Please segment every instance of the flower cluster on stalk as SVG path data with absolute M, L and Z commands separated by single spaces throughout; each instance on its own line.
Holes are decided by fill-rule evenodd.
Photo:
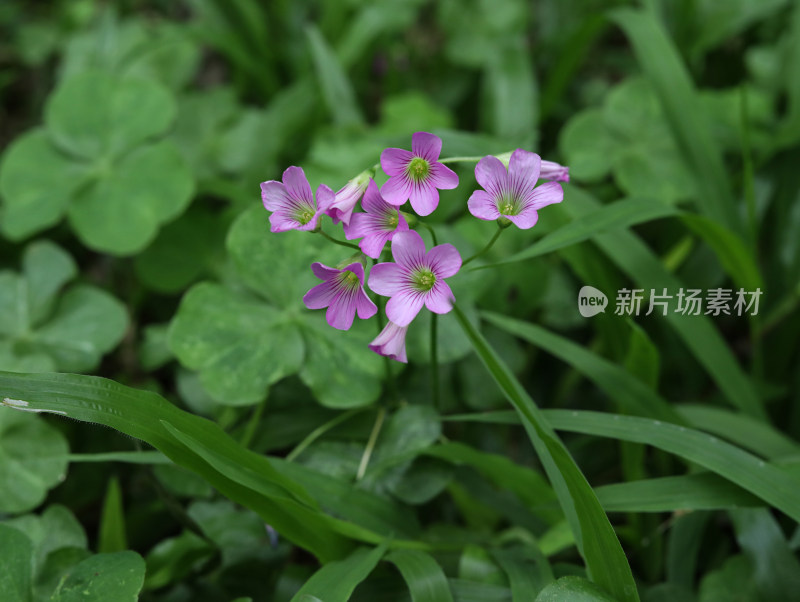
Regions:
M 423 308 L 438 314 L 446 314 L 452 309 L 455 297 L 446 281 L 477 255 L 464 260 L 452 244 L 435 245 L 429 250 L 414 226 L 422 223 L 413 215 L 400 210 L 407 201 L 418 216 L 429 216 L 439 205 L 439 191 L 458 187 L 458 175 L 439 160 L 443 140 L 428 132 L 418 132 L 412 135 L 411 149 L 387 148 L 381 154 L 379 164 L 351 179 L 337 193 L 323 183 L 318 187 L 315 196 L 302 168 L 293 166 L 285 170 L 282 181 L 268 181 L 261 184 L 263 206 L 270 212 L 270 228 L 273 233 L 294 230 L 321 232 L 322 217 L 328 215 L 335 225 L 341 224 L 346 240 L 357 241 L 360 252 L 333 268 L 316 262 L 309 267 L 322 282 L 309 290 L 302 300 L 309 309 L 326 309 L 327 324 L 337 329 L 348 330 L 356 317 L 367 319 L 376 315 L 378 308 L 365 290 L 365 280 L 372 293 L 388 298 L 385 308 L 387 324 L 368 347 L 376 353 L 406 363 L 405 337 L 408 327 Z M 473 192 L 467 202 L 468 211 L 478 219 L 496 221 L 501 229 L 513 224 L 522 230 L 533 227 L 538 219 L 538 210 L 547 205 L 563 201 L 563 191 L 559 182 L 569 182 L 568 168 L 549 161 L 542 161 L 538 154 L 520 148 L 507 155 L 482 157 L 477 163 L 474 174 L 481 189 Z M 373 178 L 379 165 L 389 178 L 380 189 Z M 391 260 L 377 263 L 366 273 L 369 260 L 379 261 L 390 243 Z M 355 245 L 331 239 L 345 246 Z M 496 240 L 495 236 L 483 252 Z

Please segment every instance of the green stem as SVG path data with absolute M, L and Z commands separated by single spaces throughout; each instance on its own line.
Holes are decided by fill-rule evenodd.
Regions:
M 358 468 L 356 479 L 358 481 L 362 479 L 365 473 L 376 444 L 378 436 L 382 427 L 386 412 L 386 408 L 382 407 L 379 410 Z
M 472 162 L 476 163 L 480 161 L 484 156 L 460 156 L 458 157 L 451 157 L 437 160 L 440 163 L 445 164 L 449 163 L 466 162 Z
M 475 259 L 485 254 L 490 250 L 505 228 L 499 226 L 497 231 L 491 239 L 483 249 L 477 253 L 473 255 L 467 259 L 462 263 L 462 268 Z
M 437 332 L 438 315 L 435 313 L 431 313 L 430 343 L 431 353 L 431 366 L 432 398 L 434 406 L 437 410 L 441 410 L 440 406 L 439 389 L 438 341 Z
M 432 238 L 433 246 L 437 246 L 438 244 L 436 235 L 434 229 L 429 225 L 423 222 L 418 220 L 418 224 L 423 227 L 430 232 Z
M 391 364 L 391 360 L 385 356 L 383 356 L 386 382 L 388 402 L 393 402 L 397 400 L 397 395 L 396 384 Z M 384 297 L 378 297 L 378 310 L 377 317 L 378 329 L 379 335 L 385 325 L 383 314 L 385 310 L 385 305 L 386 301 Z
M 361 251 L 361 249 L 357 245 L 338 240 L 332 237 L 323 231 L 319 229 L 318 233 L 328 240 L 338 245 Z
M 264 400 L 258 404 L 254 410 L 252 415 L 246 426 L 240 442 L 243 447 L 249 447 L 250 443 L 251 443 L 264 411 L 267 402 Z
M 297 458 L 305 449 L 321 436 L 333 428 L 344 422 L 353 416 L 365 410 L 367 408 L 356 408 L 340 414 L 329 421 L 318 427 L 308 435 L 286 456 L 286 460 L 290 462 Z

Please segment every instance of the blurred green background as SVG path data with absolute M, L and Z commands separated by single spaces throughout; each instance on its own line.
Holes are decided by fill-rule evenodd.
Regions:
M 482 263 L 514 262 L 461 274 L 453 286 L 462 308 L 542 408 L 615 412 L 674 422 L 720 437 L 768 462 L 783 480 L 762 487 L 732 451 L 721 466 L 702 463 L 707 445 L 672 433 L 652 450 L 604 426 L 580 427 L 563 418 L 564 441 L 611 516 L 644 600 L 791 600 L 798 595 L 800 535 L 790 491 L 799 491 L 800 419 L 800 4 L 786 0 L 648 0 L 643 2 L 482 0 L 276 1 L 240 0 L 1 2 L 0 21 L 0 371 L 93 373 L 160 394 L 181 408 L 212 419 L 247 448 L 291 460 L 313 472 L 291 475 L 309 488 L 309 474 L 330 476 L 326 492 L 363 492 L 397 524 L 409 519 L 413 539 L 433 546 L 441 569 L 418 565 L 409 575 L 385 562 L 357 588 L 353 600 L 446 600 L 413 592 L 426 579 L 443 581 L 455 600 L 531 600 L 548 586 L 545 599 L 606 600 L 585 581 L 554 583 L 555 578 L 587 573 L 554 500 L 528 492 L 542 471 L 523 429 L 507 421 L 442 421 L 441 416 L 508 409 L 452 314 L 441 319 L 439 337 L 443 403 L 430 405 L 428 316 L 420 316 L 408 334 L 409 367 L 394 372 L 398 390 L 390 394 L 383 363 L 364 347 L 375 334 L 373 323 L 339 334 L 301 307 L 300 295 L 315 283 L 306 265 L 333 252 L 301 235 L 270 238 L 257 186 L 294 164 L 335 190 L 377 161 L 384 147 L 408 148 L 414 131 L 432 131 L 444 140 L 443 157 L 499 154 L 521 147 L 571 168 L 563 204 L 544 209 L 533 231 L 509 230 Z M 90 425 L 3 410 L 0 419 L 0 519 L 15 529 L 0 555 L 27 549 L 29 601 L 56 599 L 115 552 L 115 583 L 129 572 L 134 584 L 113 599 L 134 599 L 144 579 L 143 600 L 289 600 L 318 568 L 309 552 L 265 530 L 257 514 L 221 497 L 199 476 L 172 464 L 97 463 L 105 452 L 136 452 L 140 443 Z M 762 290 L 758 316 L 614 316 L 614 293 L 623 287 L 677 293 L 680 288 Z M 444 191 L 431 224 L 466 257 L 486 244 L 494 229 L 466 213 L 466 200 L 476 187 L 471 163 L 462 165 L 458 190 Z M 611 299 L 607 312 L 586 320 L 577 311 L 577 291 L 588 283 Z M 376 419 L 388 419 L 367 475 L 356 474 Z M 650 424 L 644 441 L 661 441 Z

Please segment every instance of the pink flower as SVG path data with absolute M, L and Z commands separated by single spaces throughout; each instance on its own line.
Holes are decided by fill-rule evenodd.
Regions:
M 370 257 L 378 259 L 386 243 L 398 232 L 408 231 L 408 224 L 396 207 L 389 204 L 383 199 L 375 182 L 371 179 L 362 202 L 362 207 L 367 212 L 353 214 L 349 223 L 344 226 L 345 237 L 349 240 L 364 239 L 358 244 L 362 251 Z
M 407 363 L 405 344 L 405 339 L 408 328 L 407 326 L 399 326 L 389 321 L 378 336 L 369 344 L 369 348 L 378 354 L 403 363 Z
M 455 298 L 449 286 L 443 280 L 456 274 L 461 267 L 462 259 L 455 247 L 449 244 L 438 245 L 427 252 L 424 242 L 417 232 L 411 230 L 406 232 L 397 232 L 392 241 L 392 253 L 396 263 L 381 263 L 372 268 L 369 279 L 369 287 L 379 295 L 391 297 L 386 306 L 386 315 L 390 321 L 401 327 L 408 326 L 424 306 L 438 314 L 448 313 L 452 308 Z
M 471 196 L 468 202 L 468 207 L 471 214 L 479 219 L 488 220 L 506 219 L 522 229 L 528 229 L 534 226 L 538 219 L 537 210 L 549 204 L 561 202 L 563 198 L 563 190 L 558 182 L 548 182 L 535 188 L 541 169 L 541 160 L 539 155 L 518 148 L 510 158 L 508 171 L 497 157 L 487 156 L 480 160 L 475 169 L 476 180 L 485 190 L 477 190 Z
M 558 182 L 570 182 L 569 169 L 567 166 L 563 166 L 555 162 L 545 160 L 541 160 L 541 170 L 539 176 L 540 179 Z
M 353 263 L 342 269 L 335 269 L 316 262 L 311 265 L 313 273 L 324 282 L 312 288 L 303 298 L 305 305 L 310 309 L 321 309 L 327 307 L 326 318 L 330 326 L 342 330 L 348 330 L 352 325 L 356 311 L 360 319 L 368 319 L 377 313 L 377 307 L 369 298 L 363 288 L 364 278 L 364 270 L 361 263 Z
M 391 177 L 381 188 L 382 197 L 390 204 L 400 206 L 409 200 L 414 211 L 421 216 L 427 216 L 435 210 L 439 201 L 438 189 L 454 189 L 458 184 L 458 177 L 453 171 L 438 161 L 442 146 L 442 140 L 431 133 L 418 132 L 412 135 L 412 151 L 394 148 L 385 149 L 382 153 L 380 162 L 385 173 Z
M 301 167 L 292 166 L 286 169 L 283 174 L 283 182 L 273 181 L 268 181 L 261 183 L 262 201 L 265 208 L 273 213 L 270 216 L 271 232 L 280 232 L 292 230 L 312 231 L 316 229 L 320 215 L 334 200 L 334 193 L 330 188 L 322 184 L 317 188 L 317 201 L 315 202 L 310 185 Z
M 341 220 L 345 225 L 349 224 L 355 206 L 361 198 L 367 188 L 368 184 L 371 180 L 370 174 L 375 172 L 372 170 L 368 170 L 363 172 L 351 180 L 335 194 L 335 199 L 331 205 L 326 209 L 326 214 L 332 217 L 334 224 L 338 224 Z

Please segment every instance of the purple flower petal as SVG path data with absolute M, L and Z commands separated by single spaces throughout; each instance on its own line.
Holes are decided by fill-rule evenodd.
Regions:
M 468 201 L 468 209 L 473 216 L 484 220 L 491 221 L 499 218 L 500 214 L 497 208 L 497 204 L 491 196 L 486 192 L 482 190 L 475 190 Z
M 516 226 L 523 230 L 532 228 L 538 222 L 538 214 L 536 210 L 532 208 L 529 208 L 524 210 L 517 215 L 510 215 L 504 216 L 512 222 Z
M 407 150 L 396 148 L 386 148 L 381 154 L 380 161 L 383 171 L 390 176 L 394 176 L 404 174 L 409 162 L 413 159 L 413 154 Z
M 563 189 L 559 183 L 555 182 L 547 182 L 528 192 L 524 199 L 525 207 L 531 207 L 537 210 L 548 205 L 562 202 L 563 198 Z
M 412 184 L 411 180 L 404 175 L 397 175 L 389 178 L 387 182 L 382 187 L 380 191 L 383 198 L 387 203 L 398 207 L 404 204 L 409 198 L 411 194 Z
M 533 188 L 536 184 L 538 180 L 541 167 L 541 159 L 539 155 L 522 149 L 517 149 L 513 153 L 510 159 L 508 172 L 510 189 L 518 196 L 524 195 L 526 191 Z
M 437 208 L 439 201 L 439 192 L 428 181 L 415 184 L 411 189 L 409 200 L 412 207 L 417 214 L 424 217 L 431 214 Z
M 569 168 L 554 162 L 543 160 L 541 162 L 541 169 L 539 178 L 544 180 L 560 182 L 570 182 L 569 172 Z
M 406 287 L 406 282 L 403 276 L 405 272 L 399 264 L 387 262 L 375 265 L 371 270 L 369 275 L 368 284 L 369 288 L 376 293 L 383 296 L 392 296 L 397 294 Z
M 412 151 L 414 155 L 422 157 L 432 163 L 437 161 L 440 155 L 442 147 L 442 140 L 438 137 L 432 134 L 425 132 L 417 132 L 412 135 Z
M 406 232 L 399 232 L 393 237 L 391 250 L 393 258 L 398 265 L 408 269 L 412 269 L 425 264 L 426 249 L 425 244 L 421 236 L 416 231 L 410 230 Z M 375 266 L 373 270 L 379 266 Z
M 432 165 L 429 181 L 436 189 L 453 189 L 457 187 L 459 180 L 457 174 L 452 170 L 443 164 L 437 162 Z
M 384 209 L 387 204 L 382 197 L 379 189 L 374 180 L 370 179 L 363 197 L 361 205 L 364 210 L 369 213 L 375 213 Z
M 452 244 L 443 244 L 435 247 L 426 255 L 426 262 L 438 279 L 451 277 L 457 273 L 461 267 L 462 263 L 462 259 L 457 249 Z
M 363 265 L 359 262 L 355 262 L 350 264 L 344 269 L 347 271 L 353 272 L 357 277 L 362 287 L 364 283 L 364 278 L 365 274 Z
M 383 251 L 386 244 L 391 239 L 393 234 L 392 232 L 381 231 L 369 235 L 359 242 L 359 246 L 363 253 L 374 259 L 378 259 Z
M 494 198 L 497 198 L 501 196 L 506 185 L 508 175 L 505 167 L 501 161 L 493 156 L 489 155 L 481 159 L 476 166 L 475 171 L 476 179 L 480 186 Z
M 336 296 L 337 292 L 335 284 L 326 281 L 309 290 L 304 296 L 303 301 L 307 308 L 312 310 L 321 309 L 329 306 Z
M 349 330 L 354 320 L 356 309 L 355 299 L 351 295 L 345 294 L 340 294 L 333 299 L 326 312 L 326 320 L 331 327 L 341 330 Z
M 414 319 L 425 304 L 424 296 L 412 290 L 403 290 L 390 298 L 386 305 L 386 314 L 389 320 L 400 326 L 408 326 Z
M 320 184 L 317 189 L 317 208 L 318 212 L 325 212 L 335 200 L 335 193 L 327 186 L 323 184 Z M 310 192 L 310 185 L 309 190 Z
M 425 306 L 431 311 L 438 314 L 444 314 L 451 311 L 455 298 L 449 286 L 445 282 L 438 280 L 432 289 L 425 297 Z
M 389 321 L 379 335 L 369 344 L 369 348 L 373 351 L 379 354 L 407 364 L 405 345 L 405 339 L 407 331 L 407 327 L 401 327 Z
M 377 306 L 362 289 L 359 293 L 356 300 L 356 304 L 358 315 L 360 319 L 369 319 L 377 313 Z
M 270 211 L 275 211 L 290 206 L 291 202 L 287 195 L 285 187 L 282 183 L 273 180 L 260 183 L 262 198 L 262 202 L 265 208 Z
M 291 198 L 304 201 L 313 205 L 313 200 L 311 188 L 309 183 L 302 168 L 294 166 L 291 166 L 284 171 L 283 176 L 283 182 L 286 187 L 287 193 Z
M 326 281 L 331 279 L 339 273 L 340 273 L 340 270 L 327 266 L 319 262 L 315 262 L 311 264 L 312 271 L 315 276 L 322 280 Z

